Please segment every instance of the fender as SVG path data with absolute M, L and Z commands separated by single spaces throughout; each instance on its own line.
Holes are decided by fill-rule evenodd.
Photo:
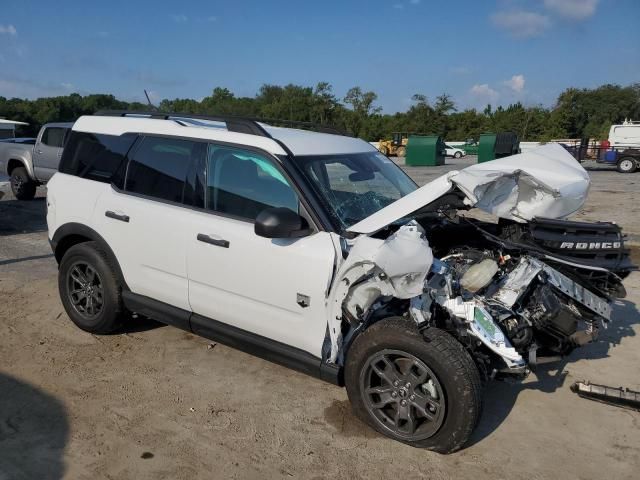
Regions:
M 79 223 L 71 222 L 62 225 L 58 227 L 49 242 L 56 259 L 59 264 L 66 251 L 72 246 L 85 241 L 95 241 L 106 253 L 110 262 L 115 269 L 115 272 L 122 285 L 124 290 L 130 290 L 127 284 L 118 261 L 113 251 L 104 238 L 99 233 L 87 226 Z

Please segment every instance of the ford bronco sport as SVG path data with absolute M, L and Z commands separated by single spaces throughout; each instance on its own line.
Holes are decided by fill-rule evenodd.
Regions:
M 530 152 L 450 172 L 419 189 L 401 169 L 363 140 L 333 133 L 278 127 L 246 119 L 172 114 L 105 112 L 77 120 L 65 146 L 59 171 L 48 184 L 48 235 L 59 266 L 59 292 L 68 315 L 79 328 L 95 333 L 113 332 L 134 312 L 226 344 L 347 388 L 355 414 L 381 433 L 408 444 L 443 452 L 454 452 L 467 442 L 481 414 L 483 382 L 497 377 L 524 378 L 540 357 L 557 357 L 596 339 L 600 325 L 610 321 L 612 299 L 626 295 L 621 281 L 633 269 L 618 226 L 611 223 L 584 223 L 565 220 L 584 204 L 589 185 L 589 174 L 561 147 L 551 144 Z M 463 211 L 476 208 L 493 215 L 497 221 L 479 221 Z

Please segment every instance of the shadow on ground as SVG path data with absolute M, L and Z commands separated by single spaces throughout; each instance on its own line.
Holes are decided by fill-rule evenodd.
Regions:
M 65 471 L 63 459 L 64 450 L 69 434 L 69 426 L 65 409 L 61 402 L 33 386 L 24 383 L 8 375 L 0 373 L 0 480 L 62 479 Z
M 47 231 L 46 214 L 46 197 L 38 197 L 29 201 L 23 201 L 12 199 L 8 199 L 0 202 L 0 236 L 41 232 Z
M 606 330 L 601 329 L 598 341 L 575 350 L 569 355 L 554 363 L 539 365 L 535 372 L 535 381 L 526 383 L 490 382 L 485 390 L 484 409 L 480 422 L 468 446 L 472 445 L 481 441 L 497 429 L 508 416 L 512 409 L 520 392 L 527 390 L 537 390 L 548 393 L 552 393 L 565 386 L 565 381 L 568 374 L 565 368 L 568 364 L 582 359 L 589 360 L 603 359 L 609 357 L 610 351 L 620 344 L 623 338 L 636 336 L 632 327 L 640 322 L 640 314 L 635 303 L 620 300 L 615 303 L 612 316 L 613 320 Z

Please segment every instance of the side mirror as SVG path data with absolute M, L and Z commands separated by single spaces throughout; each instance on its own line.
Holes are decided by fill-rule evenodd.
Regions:
M 256 235 L 268 238 L 295 238 L 307 236 L 311 231 L 307 221 L 302 217 L 288 208 L 278 207 L 276 208 L 268 208 L 259 213 L 255 221 L 254 230 Z

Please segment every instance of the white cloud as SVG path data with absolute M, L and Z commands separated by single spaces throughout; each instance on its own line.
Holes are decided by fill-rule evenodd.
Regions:
M 513 11 L 495 13 L 490 17 L 493 24 L 498 27 L 507 30 L 513 37 L 523 38 L 537 36 L 544 32 L 552 24 L 547 16 L 532 12 L 515 10 Z
M 498 92 L 494 90 L 487 84 L 475 84 L 469 91 L 472 97 L 477 101 L 483 103 L 495 103 L 499 96 Z
M 0 34 L 7 34 L 12 36 L 16 36 L 17 32 L 16 27 L 11 24 L 7 24 L 9 25 L 0 25 Z
M 595 13 L 599 0 L 544 0 L 544 6 L 557 15 L 574 20 L 584 20 L 590 17 Z
M 185 23 L 188 21 L 188 17 L 186 15 L 182 14 L 173 14 L 175 15 L 171 15 L 172 20 L 177 23 Z
M 503 84 L 509 88 L 516 93 L 521 93 L 524 89 L 525 83 L 525 79 L 524 75 L 521 74 L 517 75 L 513 75 L 510 79 L 503 82 Z
M 72 83 L 64 82 L 60 84 L 64 89 L 70 91 L 74 89 L 75 87 Z

